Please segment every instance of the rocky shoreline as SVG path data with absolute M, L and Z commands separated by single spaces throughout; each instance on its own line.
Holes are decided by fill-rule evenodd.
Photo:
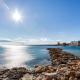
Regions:
M 49 53 L 51 61 L 51 65 L 43 66 L 45 65 L 35 66 L 36 67 L 32 70 L 27 69 L 24 67 L 20 67 L 8 69 L 0 69 L 0 80 L 80 80 L 80 59 L 79 57 L 67 52 L 66 52 L 59 48 L 50 48 L 46 49 L 49 50 Z

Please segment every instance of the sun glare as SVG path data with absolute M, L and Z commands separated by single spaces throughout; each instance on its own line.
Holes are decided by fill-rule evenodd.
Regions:
M 22 20 L 22 16 L 20 12 L 16 9 L 12 14 L 12 19 L 16 22 L 21 22 Z

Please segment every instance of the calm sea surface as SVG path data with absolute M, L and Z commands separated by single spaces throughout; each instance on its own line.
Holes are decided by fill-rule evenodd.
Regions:
M 47 50 L 45 49 L 50 48 L 55 48 L 59 47 L 64 49 L 64 51 L 67 51 L 72 53 L 78 56 L 80 56 L 80 47 L 78 46 L 64 46 L 66 47 L 58 46 L 29 46 L 15 45 L 1 45 L 0 48 L 0 65 L 3 66 L 10 68 L 12 67 L 25 66 L 33 67 L 35 65 L 42 64 L 47 65 L 45 64 L 50 64 L 50 58 Z

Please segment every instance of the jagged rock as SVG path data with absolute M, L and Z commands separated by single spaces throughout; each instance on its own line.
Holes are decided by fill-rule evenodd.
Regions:
M 67 63 L 72 61 L 73 60 L 77 60 L 78 59 L 80 61 L 79 57 L 76 56 L 70 53 L 64 52 L 62 49 L 58 48 L 50 48 L 46 49 L 50 51 L 49 52 L 51 59 L 52 65 L 58 65 L 63 64 L 67 64 Z
M 28 74 L 28 73 L 24 75 L 21 79 L 22 80 L 35 80 L 35 76 L 34 78 L 33 74 Z
M 45 72 L 45 66 L 36 66 L 35 69 L 35 73 L 40 73 Z
M 19 67 L 19 68 L 6 69 L 4 70 L 5 69 L 1 70 L 0 71 L 0 80 L 18 80 L 22 77 L 24 77 L 22 76 L 28 72 L 28 70 L 27 69 L 23 67 Z
M 22 67 L 18 68 L 12 68 L 8 73 L 8 78 L 13 79 L 17 79 L 17 80 L 21 78 L 22 76 L 23 78 L 23 75 L 27 73 L 28 70 L 26 68 Z

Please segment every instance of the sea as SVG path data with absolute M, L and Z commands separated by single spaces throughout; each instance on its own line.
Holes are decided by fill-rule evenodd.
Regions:
M 51 64 L 49 53 L 47 49 L 48 48 L 61 48 L 65 51 L 69 52 L 77 56 L 80 56 L 80 46 L 60 46 L 46 45 L 15 45 L 11 44 L 13 45 L 0 45 L 0 67 L 12 68 L 13 67 L 24 67 L 22 66 L 27 67 L 31 67 L 31 68 L 37 65 L 46 65 Z

